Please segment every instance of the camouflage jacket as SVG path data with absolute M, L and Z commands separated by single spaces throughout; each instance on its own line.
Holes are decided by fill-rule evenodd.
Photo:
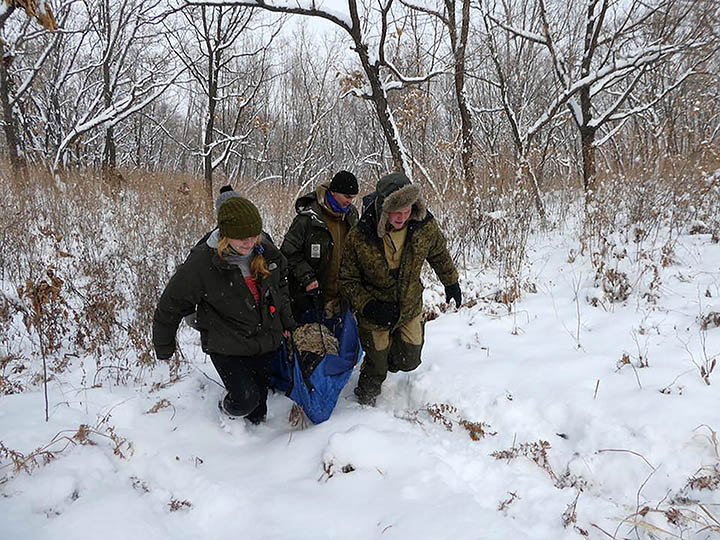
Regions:
M 458 274 L 446 246 L 446 240 L 430 211 L 422 211 L 422 219 L 409 218 L 407 235 L 402 253 L 398 279 L 391 275 L 384 252 L 383 241 L 377 231 L 377 212 L 375 204 L 369 204 L 357 225 L 347 236 L 339 277 L 341 294 L 350 301 L 352 308 L 359 314 L 360 322 L 368 324 L 361 315 L 363 307 L 372 299 L 399 304 L 400 316 L 396 326 L 406 323 L 422 312 L 422 296 L 424 288 L 420 276 L 423 264 L 427 260 L 444 285 L 457 284 Z

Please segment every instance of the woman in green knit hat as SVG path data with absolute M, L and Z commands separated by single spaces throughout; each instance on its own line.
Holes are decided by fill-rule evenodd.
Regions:
M 218 210 L 218 228 L 202 243 L 193 248 L 185 262 L 178 268 L 167 285 L 158 303 L 153 320 L 153 342 L 158 359 L 169 359 L 175 351 L 177 329 L 182 318 L 197 310 L 196 323 L 201 335 L 202 348 L 210 357 L 228 392 L 220 403 L 221 409 L 231 417 L 243 417 L 256 424 L 265 420 L 267 411 L 267 396 L 271 364 L 284 339 L 295 326 L 290 307 L 287 283 L 287 261 L 277 248 L 262 235 L 262 221 L 259 211 L 251 201 L 241 197 L 233 197 L 222 203 Z

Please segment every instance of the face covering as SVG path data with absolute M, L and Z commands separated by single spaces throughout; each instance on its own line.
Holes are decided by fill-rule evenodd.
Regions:
M 329 191 L 326 194 L 326 200 L 331 209 L 337 213 L 343 214 L 347 214 L 351 206 L 345 207 L 347 208 L 342 208 L 336 200 L 332 196 Z

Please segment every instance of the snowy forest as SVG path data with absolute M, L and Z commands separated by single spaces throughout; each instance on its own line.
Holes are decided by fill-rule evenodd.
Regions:
M 713 0 L 32 0 L 0 0 L 0 477 L 0 539 L 129 538 L 371 539 L 720 539 L 720 294 L 720 3 Z M 223 424 L 216 413 L 222 385 L 192 328 L 181 326 L 178 351 L 168 360 L 156 360 L 151 337 L 154 310 L 167 281 L 198 240 L 216 225 L 213 204 L 221 186 L 228 185 L 258 205 L 265 229 L 279 246 L 295 214 L 295 200 L 341 170 L 353 171 L 365 196 L 388 171 L 401 171 L 418 186 L 444 233 L 459 275 L 464 305 L 446 303 L 442 285 L 427 265 L 422 273 L 425 344 L 418 370 L 389 376 L 375 407 L 360 406 L 352 397 L 357 368 L 329 420 L 313 426 L 281 392 L 270 395 L 266 425 Z

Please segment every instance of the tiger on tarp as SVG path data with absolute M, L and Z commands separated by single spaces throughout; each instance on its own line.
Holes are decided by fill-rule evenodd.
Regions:
M 271 388 L 283 392 L 301 408 L 311 422 L 316 424 L 327 420 L 336 406 L 339 395 L 351 376 L 354 367 L 362 355 L 357 324 L 352 313 L 348 310 L 340 317 L 332 319 L 322 318 L 322 321 L 301 325 L 297 338 L 293 332 L 293 345 L 284 347 L 275 357 L 271 371 Z

